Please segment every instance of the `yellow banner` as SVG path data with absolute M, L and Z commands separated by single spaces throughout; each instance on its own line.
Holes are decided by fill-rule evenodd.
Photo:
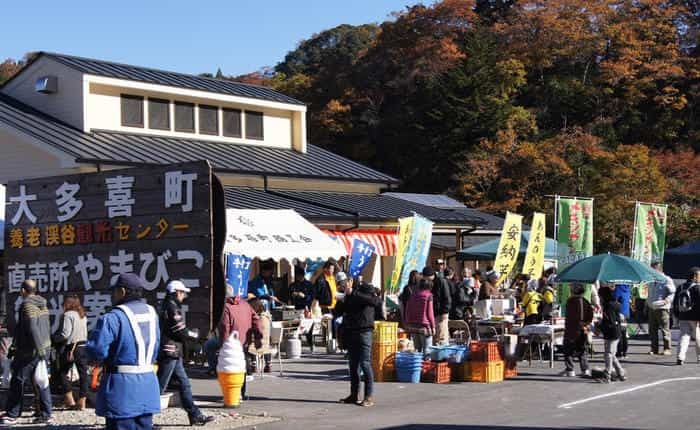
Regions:
M 398 285 L 400 278 L 406 251 L 411 238 L 411 233 L 415 217 L 399 218 L 399 229 L 397 249 L 395 260 L 395 264 L 391 279 L 390 291 L 396 291 L 398 288 L 403 287 Z
M 514 213 L 507 212 L 494 265 L 494 269 L 500 274 L 497 284 L 500 284 L 510 273 L 514 268 L 519 252 L 520 244 L 522 233 L 522 216 Z
M 522 273 L 530 276 L 530 278 L 539 278 L 542 273 L 544 265 L 544 260 L 546 241 L 545 214 L 535 212 L 533 218 L 526 255 L 523 267 Z

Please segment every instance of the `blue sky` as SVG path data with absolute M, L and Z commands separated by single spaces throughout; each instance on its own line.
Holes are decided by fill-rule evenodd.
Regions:
M 36 0 L 32 1 L 9 1 L 3 5 L 3 21 L 0 27 L 0 62 L 6 58 L 20 59 L 26 52 L 42 50 L 83 56 L 188 73 L 215 72 L 219 66 L 225 74 L 234 75 L 255 71 L 264 66 L 273 66 L 301 41 L 315 33 L 344 23 L 357 24 L 383 21 L 390 18 L 390 13 L 420 2 L 413 0 L 305 0 L 300 1 L 278 0 L 259 1 L 243 0 L 172 0 L 119 0 L 115 1 L 77 0 Z

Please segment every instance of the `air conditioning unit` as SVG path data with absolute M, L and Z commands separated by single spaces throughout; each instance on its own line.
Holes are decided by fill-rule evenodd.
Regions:
M 46 94 L 56 93 L 58 89 L 57 76 L 45 76 L 37 79 L 35 85 L 35 91 Z

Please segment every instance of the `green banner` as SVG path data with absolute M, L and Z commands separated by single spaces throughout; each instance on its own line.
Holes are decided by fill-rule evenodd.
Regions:
M 558 197 L 556 201 L 557 207 L 557 247 L 558 269 L 560 271 L 577 261 L 593 255 L 593 199 L 558 198 Z
M 562 198 L 556 196 L 557 224 L 556 234 L 557 246 L 558 272 L 579 260 L 593 255 L 593 199 Z M 558 286 L 557 300 L 559 301 L 562 316 L 566 315 L 566 303 L 570 294 L 569 284 L 563 283 Z M 587 285 L 587 299 L 590 300 L 590 285 Z
M 636 215 L 634 229 L 634 244 L 632 254 L 632 258 L 650 265 L 654 261 L 663 261 L 664 251 L 665 247 L 667 215 L 667 205 L 661 205 L 641 203 L 637 202 L 636 209 Z

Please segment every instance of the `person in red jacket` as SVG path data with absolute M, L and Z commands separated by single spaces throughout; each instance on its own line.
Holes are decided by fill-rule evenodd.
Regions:
M 219 348 L 221 348 L 232 333 L 237 331 L 243 346 L 243 350 L 247 351 L 249 345 L 252 341 L 257 348 L 261 347 L 262 334 L 260 324 L 260 319 L 258 315 L 250 305 L 239 296 L 230 296 L 234 290 L 231 286 L 227 285 L 227 295 L 222 316 L 218 326 L 219 340 Z M 246 384 L 245 381 L 241 391 L 242 398 L 246 400 Z
M 424 278 L 420 282 L 420 289 L 411 295 L 406 305 L 404 326 L 409 333 L 411 333 L 416 352 L 424 352 L 432 346 L 432 339 L 435 333 L 436 325 L 433 304 L 433 297 L 432 290 L 434 285 L 433 280 Z

